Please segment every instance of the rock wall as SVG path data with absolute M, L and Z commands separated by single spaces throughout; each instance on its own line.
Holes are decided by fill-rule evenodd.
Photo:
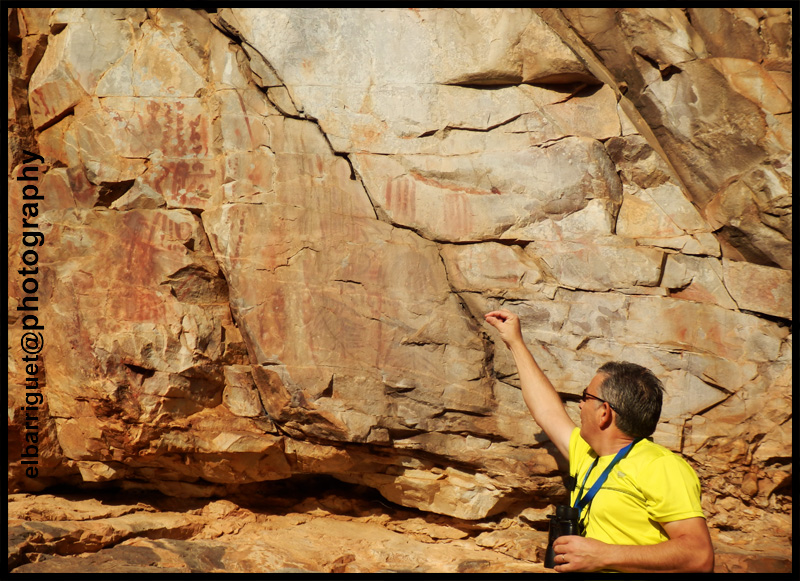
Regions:
M 561 393 L 579 395 L 601 363 L 616 358 L 646 365 L 664 380 L 668 394 L 655 440 L 685 455 L 702 479 L 704 508 L 717 538 L 734 543 L 761 534 L 777 545 L 791 540 L 791 9 L 218 9 L 9 9 L 9 485 L 12 491 L 40 491 L 56 483 L 158 490 L 171 496 L 223 496 L 249 484 L 318 473 L 377 490 L 394 503 L 463 519 L 479 519 L 524 505 L 544 506 L 563 497 L 562 462 L 523 404 L 512 360 L 481 314 L 500 305 L 520 313 L 531 349 Z M 40 322 L 43 349 L 31 356 L 28 315 Z

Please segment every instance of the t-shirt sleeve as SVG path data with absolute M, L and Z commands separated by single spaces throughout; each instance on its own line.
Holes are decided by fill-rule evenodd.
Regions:
M 580 428 L 576 426 L 572 431 L 569 444 L 569 458 L 570 474 L 574 474 L 577 465 L 590 450 L 591 449 L 589 445 L 580 435 Z
M 573 430 L 571 434 L 569 446 L 569 476 L 577 478 L 581 465 L 586 462 L 591 448 L 587 442 L 580 436 L 580 428 L 576 426 Z M 578 491 L 577 487 L 573 485 L 570 495 L 570 505 L 575 502 Z
M 640 480 L 646 500 L 646 506 L 651 518 L 658 522 L 663 523 L 697 517 L 704 517 L 701 506 L 701 489 L 699 480 L 694 470 L 684 459 L 674 455 L 667 455 L 654 459 L 640 475 Z

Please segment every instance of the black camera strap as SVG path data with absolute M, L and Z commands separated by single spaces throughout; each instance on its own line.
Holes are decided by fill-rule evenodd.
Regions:
M 633 447 L 641 439 L 640 437 L 618 451 L 614 458 L 584 496 L 583 492 L 584 488 L 590 474 L 597 465 L 599 460 L 599 455 L 594 461 L 584 478 L 575 503 L 573 506 L 580 511 L 592 501 L 594 497 L 606 480 L 612 469 Z

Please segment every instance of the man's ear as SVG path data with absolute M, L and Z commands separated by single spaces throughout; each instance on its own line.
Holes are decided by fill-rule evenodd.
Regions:
M 602 411 L 599 421 L 599 427 L 604 430 L 607 429 L 613 425 L 614 420 L 613 416 L 614 416 L 613 412 L 610 407 L 607 403 L 603 403 L 601 407 Z

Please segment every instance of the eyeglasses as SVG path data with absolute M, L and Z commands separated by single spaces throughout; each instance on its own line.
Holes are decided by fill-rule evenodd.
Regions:
M 607 401 L 596 396 L 592 394 L 587 393 L 588 386 L 583 392 L 580 398 L 579 397 L 580 401 L 585 402 L 589 398 L 608 404 L 611 409 L 618 413 L 619 413 L 614 406 Z

